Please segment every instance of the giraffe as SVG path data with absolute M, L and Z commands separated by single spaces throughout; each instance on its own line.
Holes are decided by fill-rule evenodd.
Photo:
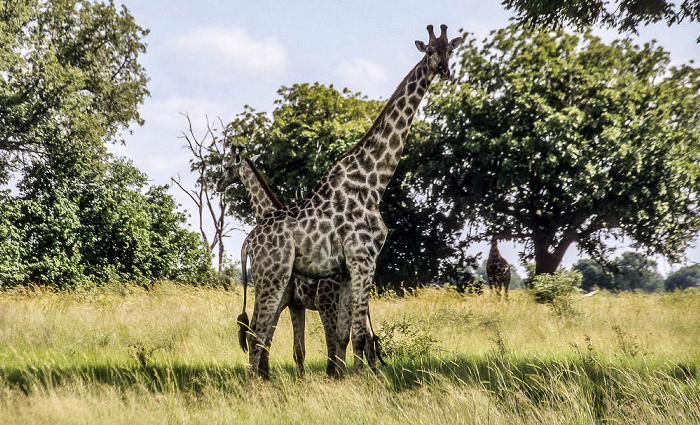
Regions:
M 241 256 L 244 268 L 248 254 L 256 281 L 256 298 L 248 336 L 250 372 L 252 376 L 270 377 L 263 353 L 270 348 L 274 328 L 290 288 L 290 277 L 325 278 L 340 274 L 350 277 L 337 282 L 343 287 L 351 287 L 351 299 L 340 298 L 339 311 L 346 311 L 346 301 L 351 304 L 351 324 L 355 374 L 362 370 L 364 357 L 372 371 L 376 371 L 377 352 L 371 337 L 368 304 L 377 257 L 386 239 L 387 229 L 379 212 L 379 202 L 398 164 L 410 126 L 420 103 L 431 82 L 439 74 L 444 80 L 450 77 L 448 60 L 452 52 L 461 42 L 461 38 L 447 39 L 447 25 L 442 25 L 440 38 L 435 36 L 432 25 L 428 25 L 429 43 L 416 41 L 416 48 L 425 55 L 402 81 L 368 131 L 359 142 L 329 168 L 316 187 L 297 203 L 266 216 L 250 233 L 243 244 Z M 329 351 L 329 358 L 344 358 L 344 347 L 335 346 L 335 353 Z
M 501 296 L 501 288 L 504 288 L 504 296 L 507 300 L 509 286 L 511 277 L 510 272 L 510 265 L 500 254 L 497 244 L 497 238 L 493 235 L 491 242 L 491 246 L 486 266 L 488 281 L 492 291 L 499 297 Z
M 332 346 L 339 344 L 347 346 L 349 338 L 349 329 L 343 332 L 338 332 L 339 314 L 338 308 L 340 297 L 348 297 L 350 288 L 347 288 L 347 294 L 340 293 L 341 286 L 335 281 L 343 276 L 317 280 L 294 278 L 293 283 L 293 291 L 284 303 L 290 309 L 294 338 L 294 358 L 296 363 L 298 376 L 304 376 L 305 344 L 304 340 L 305 318 L 305 309 L 318 310 L 323 324 L 327 342 Z M 222 192 L 235 181 L 240 179 L 246 189 L 253 208 L 255 220 L 258 224 L 267 215 L 281 208 L 281 204 L 254 163 L 258 156 L 247 158 L 240 148 L 233 146 L 230 158 L 224 166 L 224 171 L 216 186 L 217 192 Z M 244 302 L 243 313 L 238 316 L 239 328 L 239 343 L 243 349 L 247 350 L 245 330 L 248 325 L 248 319 L 245 310 L 247 292 L 244 285 Z M 330 356 L 326 373 L 330 376 L 339 377 L 344 366 Z M 378 338 L 374 334 L 374 339 L 378 350 Z M 336 341 L 340 335 L 345 339 Z M 343 313 L 349 316 L 349 311 Z M 349 319 L 344 321 L 349 324 Z

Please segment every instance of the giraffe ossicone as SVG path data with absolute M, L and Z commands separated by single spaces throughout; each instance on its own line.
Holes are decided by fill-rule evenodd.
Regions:
M 250 371 L 252 375 L 269 376 L 265 354 L 269 349 L 276 324 L 291 287 L 291 276 L 304 279 L 322 279 L 340 275 L 349 276 L 339 285 L 350 285 L 349 297 L 339 299 L 339 311 L 350 311 L 355 372 L 360 372 L 365 359 L 372 370 L 376 370 L 377 352 L 371 336 L 368 306 L 377 258 L 386 238 L 387 229 L 379 212 L 379 203 L 400 159 L 406 138 L 419 104 L 435 76 L 449 77 L 449 57 L 462 38 L 447 39 L 447 27 L 443 25 L 440 37 L 435 37 L 432 26 L 428 26 L 429 40 L 427 44 L 415 43 L 424 56 L 402 81 L 368 131 L 358 143 L 328 169 L 315 188 L 295 204 L 266 215 L 247 237 L 242 249 L 242 265 L 246 260 L 244 256 L 250 256 L 252 271 L 256 284 L 256 298 L 248 336 Z

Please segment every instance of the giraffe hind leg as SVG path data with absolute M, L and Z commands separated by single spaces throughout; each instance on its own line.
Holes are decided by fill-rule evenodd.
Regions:
M 293 354 L 297 369 L 297 377 L 303 377 L 305 372 L 304 368 L 305 352 L 305 308 L 300 306 L 290 305 L 289 307 L 294 337 L 293 348 L 294 346 L 294 354 Z

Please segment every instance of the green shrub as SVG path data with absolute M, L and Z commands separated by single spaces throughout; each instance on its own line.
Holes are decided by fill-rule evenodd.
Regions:
M 380 339 L 383 351 L 388 357 L 403 358 L 410 358 L 429 355 L 439 349 L 438 340 L 433 337 L 426 331 L 420 331 L 417 325 L 411 321 L 403 320 L 392 323 L 382 322 L 381 329 L 376 333 Z
M 541 274 L 533 277 L 530 290 L 534 298 L 539 303 L 549 304 L 557 315 L 569 315 L 574 314 L 572 293 L 580 287 L 582 279 L 581 273 L 577 271 L 572 271 L 561 269 L 552 274 Z

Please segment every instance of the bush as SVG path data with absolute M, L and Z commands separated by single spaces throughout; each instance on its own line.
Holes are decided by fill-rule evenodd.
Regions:
M 392 323 L 383 322 L 381 328 L 377 333 L 382 345 L 382 349 L 388 357 L 403 358 L 410 358 L 428 355 L 435 351 L 439 348 L 437 344 L 438 340 L 434 338 L 426 331 L 420 331 L 418 326 L 412 322 L 404 320 Z
M 563 315 L 569 315 L 574 313 L 572 293 L 580 287 L 582 279 L 581 273 L 577 271 L 570 271 L 561 269 L 552 274 L 541 274 L 532 278 L 531 288 L 531 292 L 536 302 L 550 305 L 556 314 Z

